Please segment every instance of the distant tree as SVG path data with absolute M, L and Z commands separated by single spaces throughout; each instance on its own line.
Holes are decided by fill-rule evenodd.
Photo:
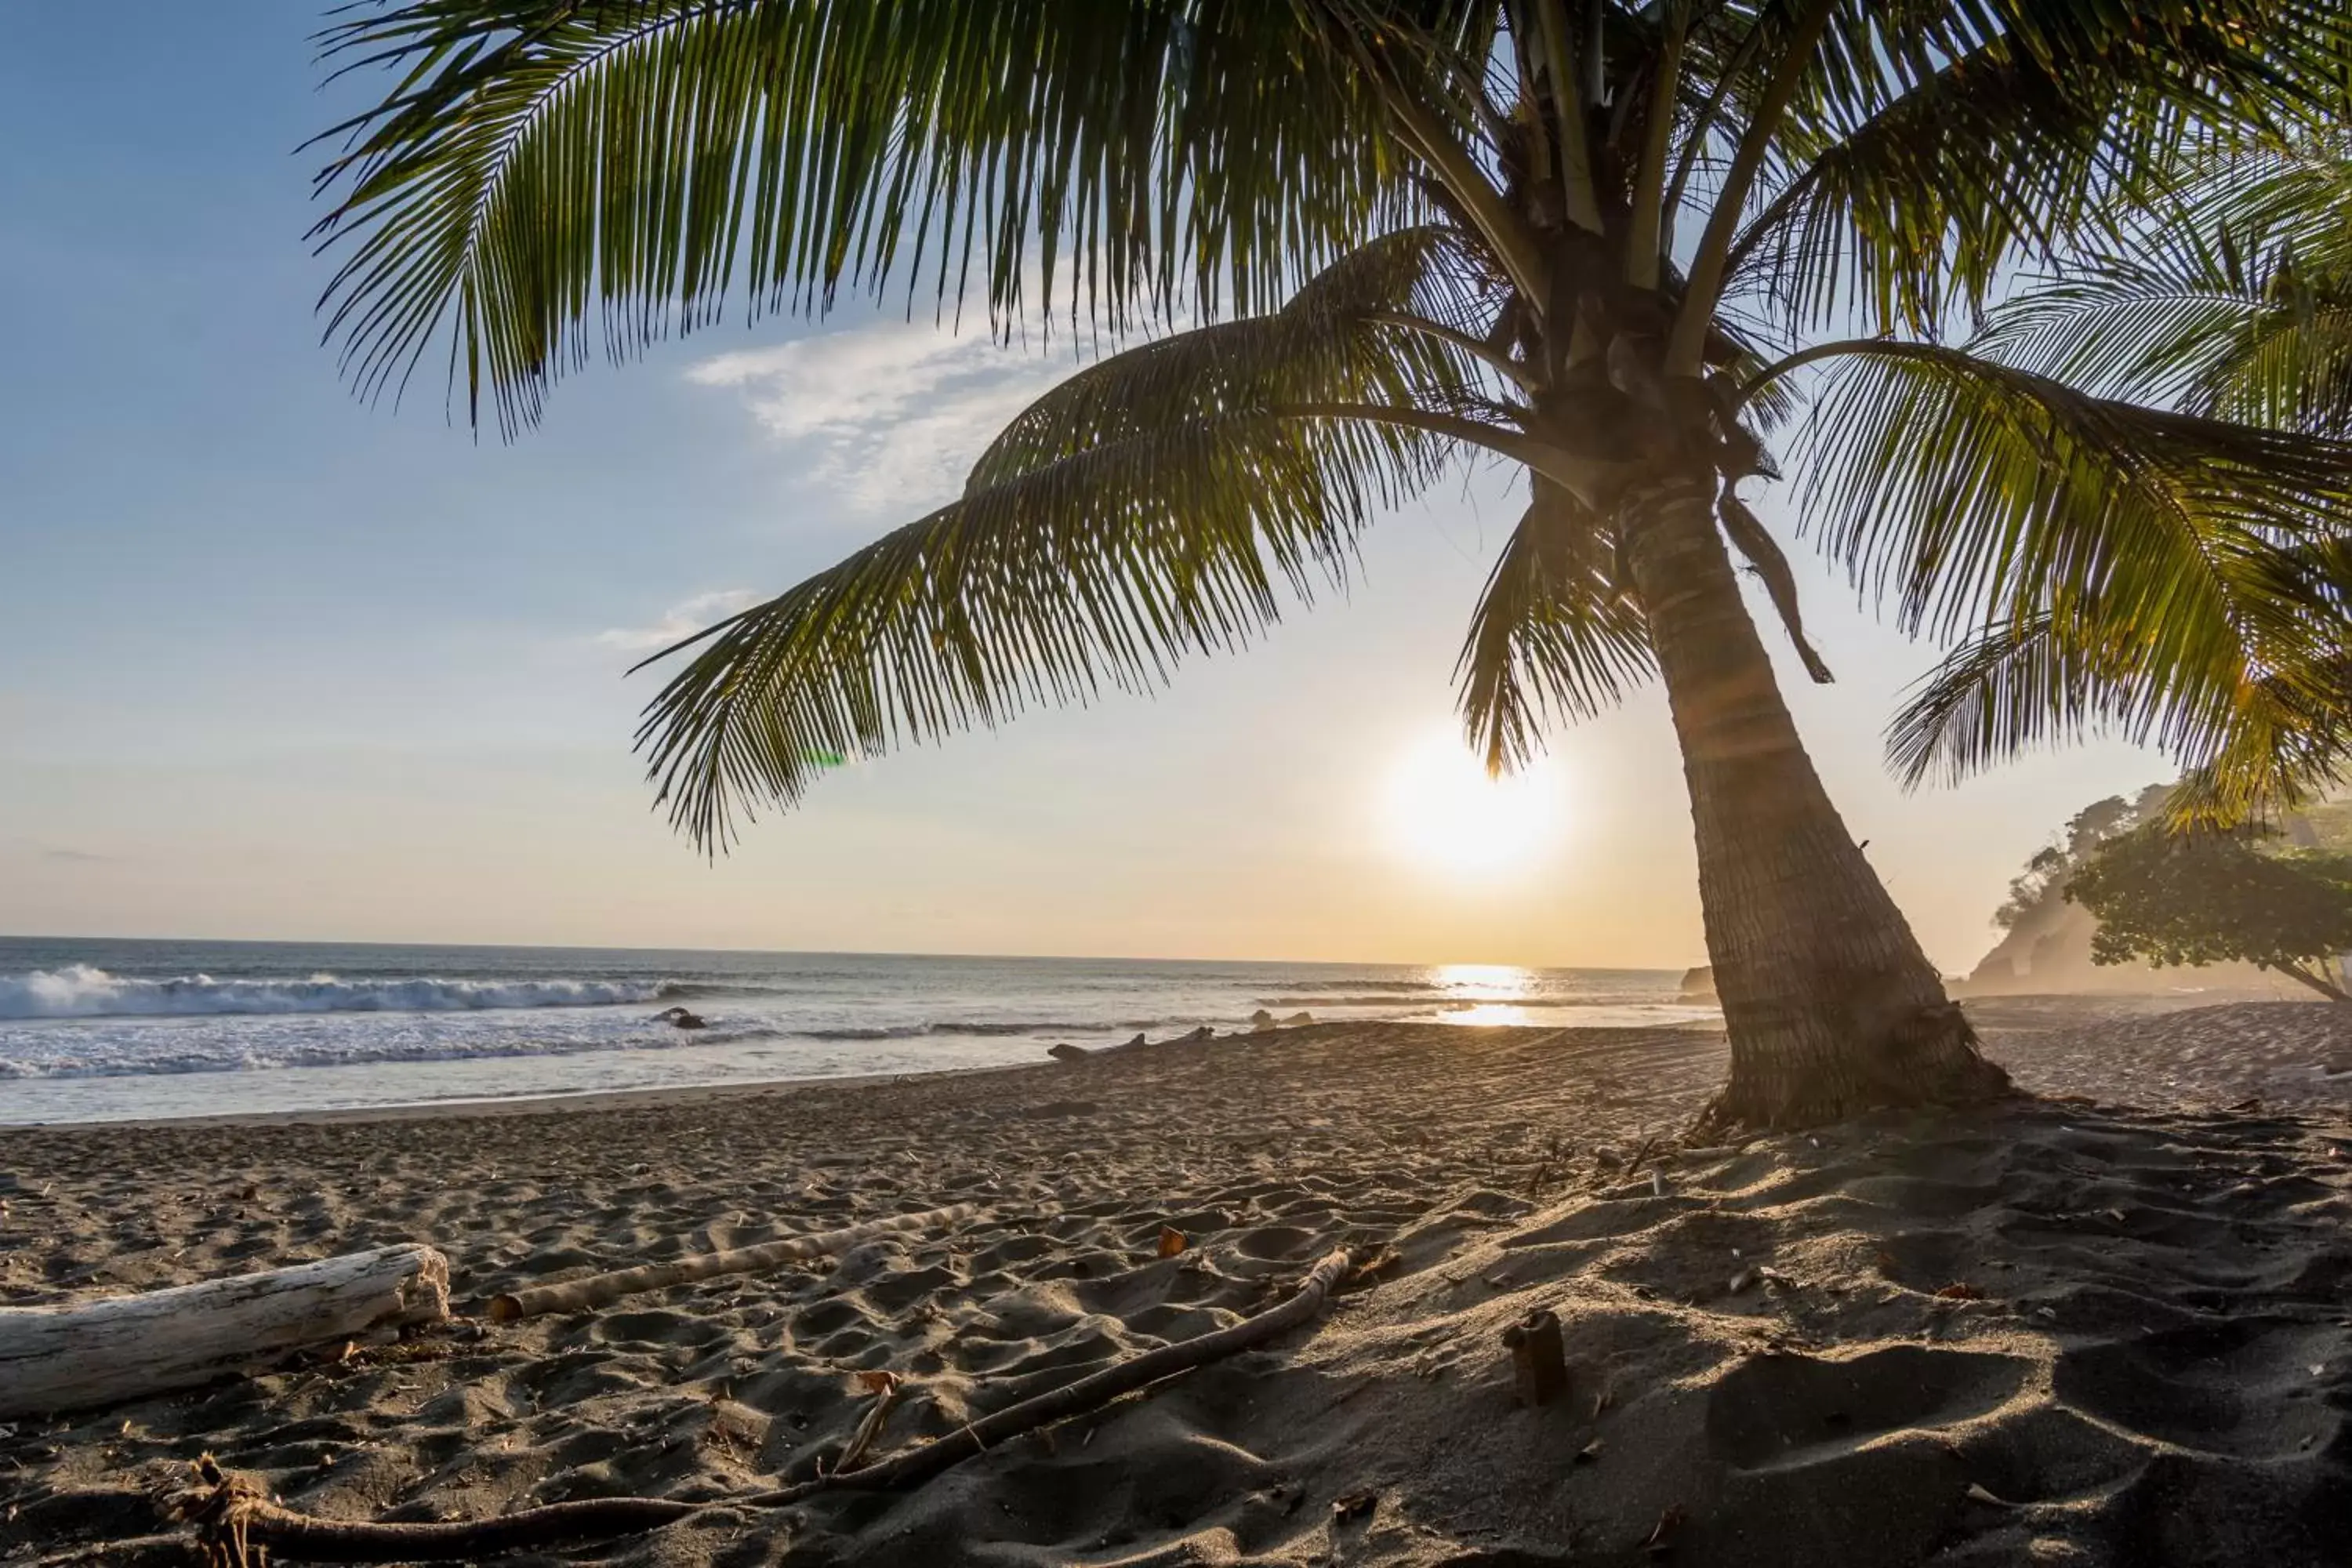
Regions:
M 2104 843 L 2145 820 L 2166 795 L 2166 786 L 2157 785 L 2145 790 L 2134 800 L 2114 795 L 2091 804 L 2068 821 L 2063 840 L 2044 846 L 2031 858 L 2024 871 L 2010 882 L 2007 899 L 1993 915 L 1996 927 L 2009 931 L 2063 891 L 2074 869 Z
M 2141 959 L 2157 967 L 2190 966 L 2239 960 L 2290 977 L 2340 1004 L 2352 1004 L 2338 980 L 2336 955 L 2352 949 L 2352 855 L 2265 851 L 2254 832 L 2173 834 L 2157 824 L 2109 840 L 2075 869 L 2063 896 L 2085 907 L 2100 922 L 2092 945 L 2095 963 L 2110 965 Z
M 2055 844 L 2044 846 L 2031 858 L 2024 871 L 2011 880 L 2006 900 L 1994 913 L 1994 924 L 2002 931 L 2011 930 L 2031 912 L 2042 905 L 2071 863 L 2065 849 Z

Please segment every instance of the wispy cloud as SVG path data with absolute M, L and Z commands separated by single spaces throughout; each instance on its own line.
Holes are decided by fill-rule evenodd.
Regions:
M 596 635 L 597 645 L 630 653 L 646 653 L 664 647 L 757 602 L 761 595 L 749 589 L 728 589 L 699 595 L 670 606 L 656 622 L 644 626 L 607 629 Z
M 1015 413 L 1074 368 L 1069 353 L 1000 346 L 983 331 L 955 334 L 926 325 L 893 325 L 827 333 L 766 349 L 721 354 L 694 365 L 687 374 L 696 384 L 738 390 L 761 425 L 776 437 L 810 449 L 810 479 L 834 487 L 861 510 L 918 515 L 956 494 L 973 459 Z
M 49 860 L 74 863 L 100 863 L 107 861 L 112 858 L 101 854 L 68 847 L 48 847 L 42 850 L 43 858 Z

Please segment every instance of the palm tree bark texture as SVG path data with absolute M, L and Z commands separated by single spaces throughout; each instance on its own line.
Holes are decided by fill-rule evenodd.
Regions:
M 518 433 L 601 336 L 616 359 L 745 307 L 820 313 L 845 289 L 958 309 L 971 296 L 1007 333 L 1052 305 L 1128 347 L 1083 367 L 1018 416 L 976 461 L 962 493 L 816 575 L 685 641 L 638 733 L 651 779 L 679 828 L 714 854 L 761 808 L 794 806 L 828 767 L 1103 691 L 1155 688 L 1182 658 L 1242 647 L 1288 606 L 1349 580 L 1361 531 L 1465 459 L 1505 458 L 1526 470 L 1530 501 L 1475 609 L 1457 672 L 1466 736 L 1496 771 L 1526 762 L 1549 724 L 1591 715 L 1661 678 L 1685 758 L 1706 923 L 1734 1065 L 1713 1122 L 1786 1127 L 1890 1104 L 1966 1103 L 2004 1091 L 1902 916 L 1840 819 L 1797 735 L 1736 574 L 1744 563 L 1812 679 L 1832 674 L 1805 638 L 1790 563 L 1739 488 L 1780 479 L 1776 439 L 1802 462 L 1795 511 L 1820 546 L 1911 631 L 1959 646 L 1895 728 L 1896 760 L 1916 779 L 2103 722 L 2254 778 L 2322 711 L 2352 620 L 2352 449 L 2326 432 L 2171 399 L 2161 355 L 2130 396 L 2069 380 L 2073 361 L 2028 330 L 1950 335 L 1986 316 L 2019 267 L 2059 263 L 2174 179 L 2180 147 L 2335 122 L 2352 26 L 2338 0 L 2228 0 L 2161 8 L 2048 0 L 382 0 L 330 26 L 325 58 L 391 83 L 383 101 L 336 129 L 317 239 L 341 258 L 322 307 L 352 381 L 372 396 L 444 353 L 470 417 Z
M 1696 840 L 1707 944 L 1734 1055 L 1723 1107 L 1734 1120 L 1742 1108 L 1765 1110 L 1768 1121 L 1830 1120 L 1857 1105 L 1967 1101 L 2000 1090 L 2007 1075 L 1979 1055 L 1970 1028 L 1830 800 L 1796 731 L 1715 524 L 1712 475 L 1659 479 L 1626 497 L 1631 555 L 1682 752 Z

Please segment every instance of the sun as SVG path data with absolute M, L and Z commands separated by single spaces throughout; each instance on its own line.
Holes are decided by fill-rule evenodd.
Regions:
M 1388 842 L 1398 854 L 1425 868 L 1461 877 L 1490 877 L 1524 867 L 1556 840 L 1561 825 L 1557 781 L 1540 768 L 1494 780 L 1455 734 L 1443 732 L 1423 737 L 1402 752 L 1389 773 L 1382 823 Z

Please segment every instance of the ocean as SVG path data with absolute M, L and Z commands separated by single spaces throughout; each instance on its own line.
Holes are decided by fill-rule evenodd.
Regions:
M 747 1081 L 897 1073 L 1034 1062 L 1052 1043 L 1097 1047 L 1211 1027 L 1246 1028 L 1255 1010 L 1328 1020 L 1382 1019 L 1600 1026 L 1713 1021 L 1716 1010 L 1680 1001 L 1674 971 L 250 942 L 0 937 L 0 1124 L 335 1109 Z M 681 1031 L 656 1016 L 667 1007 L 690 1008 L 708 1026 Z

